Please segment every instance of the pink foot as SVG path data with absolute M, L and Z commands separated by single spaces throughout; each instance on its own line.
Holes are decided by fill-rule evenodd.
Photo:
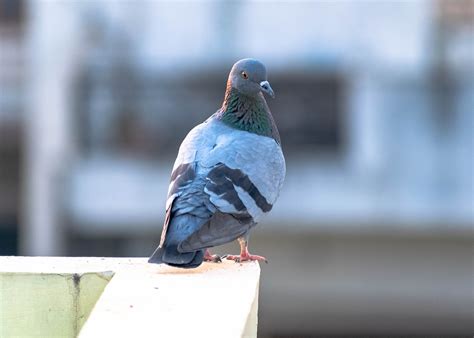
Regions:
M 267 259 L 265 257 L 257 255 L 252 255 L 248 253 L 244 254 L 238 255 L 227 255 L 226 258 L 228 260 L 232 260 L 239 263 L 241 262 L 248 261 L 263 261 L 266 263 L 268 263 Z
M 217 263 L 223 262 L 222 261 L 220 257 L 221 256 L 211 254 L 209 251 L 209 250 L 206 249 L 203 260 L 205 261 Z

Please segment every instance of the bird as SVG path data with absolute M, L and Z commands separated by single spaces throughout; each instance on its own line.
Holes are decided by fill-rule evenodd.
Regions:
M 185 268 L 195 268 L 201 265 L 203 261 L 220 262 L 225 259 L 237 262 L 252 261 L 267 261 L 264 256 L 250 254 L 248 247 L 250 232 L 261 219 L 270 212 L 280 193 L 286 173 L 286 165 L 281 146 L 280 135 L 264 95 L 275 97 L 274 92 L 267 78 L 266 66 L 261 62 L 252 58 L 247 58 L 238 61 L 232 66 L 228 78 L 222 107 L 202 123 L 193 128 L 187 135 L 180 146 L 171 175 L 166 204 L 166 213 L 159 245 L 147 261 L 156 264 L 164 263 L 170 266 Z M 210 248 L 234 241 L 238 239 L 241 254 L 220 256 L 211 254 Z

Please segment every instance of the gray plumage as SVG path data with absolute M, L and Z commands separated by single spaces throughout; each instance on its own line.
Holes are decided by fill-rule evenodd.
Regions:
M 266 214 L 270 211 L 278 196 L 285 176 L 285 161 L 281 150 L 279 134 L 262 92 L 273 96 L 273 92 L 267 80 L 265 67 L 259 61 L 252 59 L 245 59 L 236 63 L 230 72 L 224 102 L 221 108 L 207 120 L 190 131 L 182 143 L 172 172 L 166 205 L 166 216 L 159 246 L 149 259 L 149 263 L 166 263 L 173 266 L 191 268 L 199 266 L 203 262 L 205 249 L 226 243 L 242 237 L 248 237 L 249 230 Z

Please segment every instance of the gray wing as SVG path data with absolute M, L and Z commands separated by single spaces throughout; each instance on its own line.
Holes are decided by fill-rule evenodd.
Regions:
M 172 174 L 169 194 L 172 199 L 168 206 L 160 245 L 162 245 L 167 237 L 174 238 L 178 237 L 183 239 L 178 246 L 179 252 L 190 252 L 227 243 L 245 234 L 256 224 L 236 191 L 235 184 L 251 189 L 253 194 L 258 194 L 258 191 L 244 174 L 237 170 L 233 170 L 220 163 L 210 170 L 205 177 L 196 176 L 199 166 L 198 162 L 179 165 Z M 172 221 L 184 215 L 191 215 L 193 221 L 186 225 Z M 178 228 L 173 228 L 174 223 Z
M 255 224 L 251 218 L 239 218 L 231 214 L 226 214 L 218 211 L 213 215 L 209 221 L 205 223 L 195 232 L 180 244 L 178 248 L 180 252 L 189 252 L 212 247 L 228 243 L 247 233 Z
M 247 233 L 256 223 L 238 193 L 237 186 L 243 190 L 252 198 L 254 198 L 258 206 L 267 213 L 272 207 L 261 194 L 257 188 L 251 181 L 249 177 L 239 170 L 230 168 L 223 163 L 219 163 L 210 170 L 206 177 L 205 191 L 210 201 L 217 209 L 209 221 L 204 224 L 195 232 L 180 244 L 180 250 L 184 252 L 215 246 L 230 242 Z

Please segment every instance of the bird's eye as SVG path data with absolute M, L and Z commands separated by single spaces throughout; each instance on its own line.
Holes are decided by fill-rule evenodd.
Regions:
M 242 77 L 242 78 L 247 79 L 248 79 L 248 74 L 244 71 L 241 73 Z

